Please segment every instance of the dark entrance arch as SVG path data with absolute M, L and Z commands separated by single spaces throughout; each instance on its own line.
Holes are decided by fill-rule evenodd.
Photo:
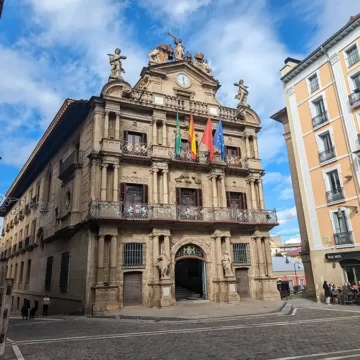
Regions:
M 188 244 L 181 247 L 177 252 L 175 256 L 175 286 L 176 300 L 186 300 L 207 299 L 206 280 L 206 267 L 204 254 L 200 247 L 192 244 Z

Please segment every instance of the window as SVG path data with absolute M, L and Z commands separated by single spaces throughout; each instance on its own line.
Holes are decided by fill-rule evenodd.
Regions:
M 22 261 L 20 267 L 20 272 L 19 276 L 18 289 L 21 289 L 23 277 L 24 265 L 24 261 Z
M 186 220 L 203 220 L 202 197 L 202 189 L 194 189 L 176 188 L 176 193 L 177 215 L 177 219 Z
M 25 290 L 28 290 L 29 289 L 29 285 L 31 269 L 31 259 L 28 259 L 27 266 L 26 275 Z
M 353 84 L 353 88 L 356 93 L 358 89 L 360 92 L 360 73 L 359 73 L 357 74 L 356 75 L 351 77 Z
M 125 154 L 146 155 L 147 155 L 148 150 L 147 145 L 147 135 L 143 133 L 130 132 L 126 131 L 124 133 L 124 140 L 123 151 Z
M 45 290 L 50 291 L 51 291 L 52 279 L 52 272 L 53 262 L 53 258 L 52 256 L 47 258 L 46 268 L 45 281 Z
M 240 163 L 241 156 L 241 152 L 240 148 L 235 147 L 231 147 L 227 146 L 226 149 L 226 162 L 231 165 L 239 165 Z
M 142 243 L 125 243 L 123 249 L 123 265 L 124 267 L 133 268 L 144 267 L 145 265 L 145 259 L 144 244 Z
M 233 251 L 234 263 L 237 264 L 250 264 L 250 257 L 249 244 L 247 243 L 243 243 L 245 244 L 233 244 Z
M 315 108 L 316 114 L 316 115 L 320 115 L 324 114 L 326 110 L 325 107 L 324 103 L 323 98 L 321 98 L 313 102 Z
M 346 51 L 347 57 L 348 66 L 350 67 L 351 66 L 360 60 L 360 59 L 356 44 L 354 46 L 350 48 L 350 49 Z
M 69 291 L 68 290 L 68 283 L 69 267 L 70 253 L 68 252 L 64 253 L 62 253 L 61 261 L 60 280 L 60 291 L 65 292 Z
M 39 202 L 40 196 L 40 185 L 41 185 L 39 181 L 36 186 L 36 193 L 35 191 L 36 202 Z
M 335 244 L 338 245 L 348 245 L 353 243 L 351 233 L 349 230 L 348 223 L 345 211 L 343 210 L 339 210 L 332 213 L 335 235 L 334 233 L 335 239 Z
M 24 236 L 26 239 L 29 235 L 29 225 L 26 225 L 25 230 Z
M 332 142 L 331 136 L 329 131 L 327 131 L 319 135 L 319 158 L 320 162 L 324 162 L 331 159 L 335 157 L 335 150 L 333 145 Z
M 246 193 L 236 192 L 226 192 L 227 202 L 227 206 L 228 208 L 239 209 L 247 209 L 247 202 Z
M 16 286 L 17 277 L 18 269 L 18 263 L 16 263 L 15 267 L 14 282 L 14 286 Z
M 327 182 L 328 186 L 327 197 L 328 202 L 332 202 L 342 200 L 344 199 L 343 189 L 341 185 L 339 174 L 337 169 L 333 170 L 326 173 L 327 177 Z
M 121 183 L 120 188 L 120 199 L 122 202 L 131 203 L 148 203 L 148 186 L 144 184 L 133 184 Z
M 44 181 L 43 196 L 43 202 L 50 202 L 51 198 L 51 194 L 52 178 L 52 168 L 50 165 L 49 168 L 47 170 Z
M 308 82 L 309 80 L 309 85 L 310 91 L 311 93 L 319 89 L 319 83 L 318 79 L 317 74 L 315 74 L 310 77 L 309 76 Z

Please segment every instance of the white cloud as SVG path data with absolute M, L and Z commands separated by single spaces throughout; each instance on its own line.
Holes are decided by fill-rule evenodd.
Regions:
M 286 240 L 285 239 L 285 244 L 288 244 L 301 243 L 300 235 L 299 235 L 292 237 Z
M 281 210 L 277 212 L 278 220 L 278 222 L 282 225 L 291 220 L 296 219 L 297 215 L 295 205 L 294 207 L 287 209 Z
M 4 218 L 2 217 L 0 217 L 0 230 L 2 230 Z
M 279 198 L 282 200 L 289 200 L 294 198 L 294 193 L 292 187 L 287 187 L 289 188 L 284 188 L 284 189 L 280 191 Z
M 291 184 L 291 177 L 287 175 L 282 174 L 281 172 L 267 172 L 263 178 L 263 182 L 264 184 L 277 183 L 282 183 Z
M 290 200 L 294 197 L 292 185 L 291 176 L 289 175 L 285 175 L 279 172 L 270 172 L 266 173 L 263 179 L 264 185 L 272 185 L 275 192 L 279 193 L 279 198 L 282 200 Z

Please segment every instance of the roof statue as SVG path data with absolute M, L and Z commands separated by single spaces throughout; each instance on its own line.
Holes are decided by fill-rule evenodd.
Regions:
M 188 52 L 187 51 L 184 57 L 184 60 L 188 61 L 188 62 L 192 63 L 192 55 Z
M 169 60 L 173 60 L 174 56 L 174 51 L 171 45 L 163 43 L 154 48 L 152 51 L 148 52 L 149 62 L 151 64 L 161 63 L 165 63 Z
M 210 76 L 212 76 L 212 71 L 208 64 L 206 59 L 204 59 L 204 55 L 202 52 L 198 52 L 194 54 L 195 59 L 192 65 L 194 65 L 199 68 L 204 72 Z
M 168 35 L 174 39 L 175 49 L 176 55 L 175 59 L 178 60 L 182 60 L 184 56 L 184 52 L 185 48 L 182 44 L 182 39 L 179 39 L 172 35 L 173 34 L 168 33 Z
M 109 62 L 111 67 L 111 73 L 110 78 L 115 79 L 122 79 L 122 73 L 125 73 L 125 71 L 122 67 L 122 64 L 121 60 L 124 60 L 128 57 L 121 55 L 121 50 L 117 47 L 114 52 L 114 54 L 108 54 L 109 58 Z
M 238 87 L 238 92 L 234 99 L 239 99 L 238 107 L 243 106 L 250 106 L 247 104 L 248 90 L 247 91 L 248 87 L 244 85 L 244 80 L 240 79 L 238 83 L 233 83 L 235 84 L 233 85 Z

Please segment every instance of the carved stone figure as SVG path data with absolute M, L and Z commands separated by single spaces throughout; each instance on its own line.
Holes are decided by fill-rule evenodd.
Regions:
M 160 278 L 163 279 L 168 277 L 168 271 L 170 263 L 169 259 L 166 253 L 164 252 L 158 257 L 157 262 L 157 267 L 159 268 L 160 272 Z
M 209 67 L 208 62 L 205 58 L 203 62 L 204 63 L 202 63 L 204 71 L 209 75 L 211 76 L 212 74 L 212 69 Z
M 187 51 L 184 57 L 184 61 L 185 60 L 191 63 L 192 61 L 192 55 L 188 52 Z
M 239 80 L 239 82 L 237 83 L 233 83 L 235 84 L 233 85 L 238 87 L 238 94 L 234 98 L 239 100 L 239 102 L 238 106 L 248 106 L 247 101 L 248 93 L 249 93 L 247 89 L 249 87 L 244 85 L 244 80 Z
M 182 44 L 182 39 L 179 39 L 172 35 L 173 34 L 168 33 L 168 35 L 174 39 L 175 48 L 176 56 L 176 60 L 182 60 L 184 56 L 184 51 L 185 47 Z
M 224 275 L 225 277 L 229 277 L 233 276 L 232 267 L 232 262 L 230 257 L 227 251 L 226 250 L 222 258 L 222 264 L 224 271 Z
M 111 66 L 111 77 L 119 78 L 120 79 L 122 78 L 121 74 L 126 72 L 125 71 L 122 67 L 122 63 L 121 60 L 125 60 L 128 57 L 121 55 L 121 51 L 118 47 L 116 50 L 115 48 L 114 54 L 108 54 L 109 58 L 109 62 Z
M 148 52 L 149 61 L 153 63 L 164 63 L 174 58 L 174 51 L 171 45 L 165 44 L 163 43 L 153 49 L 152 51 Z
M 195 59 L 193 63 L 193 65 L 197 66 L 199 68 L 208 75 L 212 76 L 212 69 L 210 68 L 206 59 L 204 59 L 204 54 L 201 52 L 199 52 L 194 55 Z

